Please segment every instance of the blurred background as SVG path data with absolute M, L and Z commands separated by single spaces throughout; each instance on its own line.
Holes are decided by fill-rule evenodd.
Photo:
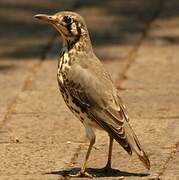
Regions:
M 53 14 L 59 11 L 66 10 L 70 10 L 78 12 L 85 18 L 96 54 L 102 60 L 108 65 L 114 81 L 117 81 L 115 75 L 124 72 L 115 67 L 120 65 L 122 70 L 126 64 L 129 64 L 124 60 L 128 59 L 139 45 L 144 37 L 151 43 L 168 44 L 178 43 L 178 38 L 175 33 L 172 34 L 165 31 L 165 27 L 167 26 L 169 21 L 173 21 L 171 28 L 177 25 L 174 22 L 178 15 L 179 4 L 177 0 L 166 1 L 162 0 L 153 0 L 149 1 L 145 0 L 119 0 L 105 1 L 99 0 L 95 1 L 81 0 L 41 0 L 37 1 L 33 0 L 29 1 L 23 0 L 0 0 L 0 69 L 1 73 L 0 77 L 1 83 L 1 88 L 12 88 L 14 82 L 11 77 L 18 74 L 18 73 L 23 74 L 20 69 L 24 72 L 30 62 L 31 66 L 35 61 L 43 60 L 48 57 L 57 58 L 57 55 L 61 48 L 61 44 L 57 38 L 56 32 L 46 24 L 39 22 L 32 17 L 36 14 L 41 13 Z M 147 31 L 150 29 L 150 25 L 154 19 L 157 18 L 157 22 L 162 21 L 162 23 L 156 23 L 152 30 L 155 32 L 146 36 Z M 165 12 L 161 14 L 162 8 L 165 8 Z M 7 74 L 11 74 L 10 77 L 6 77 Z M 17 81 L 14 85 L 17 86 Z M 2 99 L 1 102 L 5 100 Z
M 30 1 L 22 0 L 1 0 L 0 5 L 0 13 L 1 17 L 0 22 L 1 27 L 0 30 L 0 43 L 1 47 L 0 54 L 0 59 L 25 59 L 27 60 L 35 57 L 44 57 L 52 48 L 54 53 L 50 54 L 54 56 L 57 54 L 56 48 L 60 49 L 60 43 L 58 47 L 54 47 L 56 37 L 53 36 L 54 32 L 47 25 L 37 21 L 32 17 L 38 13 L 45 13 L 53 14 L 59 11 L 66 10 L 71 10 L 80 13 L 86 20 L 95 50 L 100 58 L 106 60 L 121 59 L 125 58 L 128 53 L 119 48 L 125 46 L 129 47 L 135 43 L 146 31 L 150 23 L 160 12 L 163 5 L 163 0 L 153 0 L 149 1 L 143 0 L 128 0 L 124 1 L 120 0 L 105 1 L 97 0 L 99 1 L 76 0 L 39 0 L 38 2 L 34 0 Z M 174 18 L 178 15 L 178 5 L 177 1 L 173 0 L 164 2 L 168 9 L 168 12 L 159 18 L 163 19 Z M 171 41 L 176 43 L 177 38 L 162 36 L 150 37 L 152 39 Z
M 75 165 L 80 162 L 86 151 L 81 143 L 86 143 L 82 126 L 76 123 L 72 115 L 67 109 L 59 94 L 56 79 L 57 60 L 62 44 L 55 31 L 48 25 L 33 18 L 35 14 L 44 13 L 53 14 L 59 11 L 69 10 L 80 13 L 86 21 L 94 49 L 97 55 L 111 75 L 114 82 L 120 91 L 125 103 L 129 109 L 132 124 L 147 150 L 152 162 L 152 171 L 158 177 L 165 173 L 167 162 L 169 169 L 166 173 L 172 175 L 177 173 L 179 159 L 170 163 L 174 146 L 175 150 L 174 157 L 178 151 L 179 123 L 178 119 L 179 99 L 178 89 L 179 75 L 179 53 L 178 49 L 179 37 L 179 0 L 173 0 L 60 0 L 0 0 L 0 126 L 0 154 L 1 158 L 0 167 L 1 176 L 29 173 L 49 172 L 63 168 L 64 166 L 68 167 L 70 163 Z M 141 171 L 141 167 L 135 159 L 131 160 L 127 159 L 122 150 L 117 154 L 113 164 L 130 172 Z M 99 137 L 101 151 L 94 149 L 95 156 L 91 161 L 93 167 L 99 164 L 101 168 L 105 163 L 105 154 L 102 159 L 100 155 L 107 151 L 106 145 L 107 141 L 101 133 Z M 134 175 L 138 178 L 141 174 L 124 174 L 129 177 Z M 80 156 L 74 161 L 75 156 L 74 151 Z M 16 146 L 17 142 L 22 142 L 21 146 Z M 72 142 L 69 146 L 66 142 Z M 83 156 L 79 155 L 82 151 Z

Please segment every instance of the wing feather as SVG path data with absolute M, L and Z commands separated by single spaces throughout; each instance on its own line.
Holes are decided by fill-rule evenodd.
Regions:
M 73 72 L 70 72 L 74 75 L 73 76 L 69 74 L 67 78 L 69 80 L 64 82 L 65 83 L 65 87 L 68 92 L 71 96 L 73 101 L 84 111 L 85 111 L 92 120 L 96 122 L 100 127 L 106 131 L 130 154 L 132 154 L 132 151 L 126 135 L 123 126 L 125 120 L 125 116 L 123 111 L 119 105 L 114 103 L 119 100 L 115 99 L 114 101 L 114 93 L 113 89 L 114 87 L 106 89 L 102 83 L 100 83 L 100 81 L 96 79 L 96 77 L 91 74 L 84 69 L 81 69 L 81 67 L 77 67 L 75 70 L 73 66 Z M 102 89 L 103 91 L 99 90 Z M 93 81 L 92 83 L 90 82 Z

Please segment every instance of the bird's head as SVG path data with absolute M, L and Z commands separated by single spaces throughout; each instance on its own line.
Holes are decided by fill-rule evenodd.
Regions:
M 85 42 L 86 41 L 90 41 L 89 38 L 88 31 L 84 20 L 79 14 L 72 12 L 66 11 L 62 11 L 64 12 L 59 12 L 53 15 L 39 14 L 35 15 L 34 17 L 41 20 L 46 22 L 52 25 L 60 34 L 65 42 L 69 43 L 73 45 L 77 42 L 81 40 L 80 39 Z

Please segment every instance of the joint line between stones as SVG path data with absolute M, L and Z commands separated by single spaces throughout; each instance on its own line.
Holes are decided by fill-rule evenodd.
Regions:
M 153 16 L 152 14 L 150 18 L 146 23 L 146 26 L 143 32 L 142 33 L 141 37 L 138 42 L 131 51 L 128 56 L 127 61 L 128 61 L 126 65 L 126 66 L 121 74 L 123 75 L 117 80 L 118 84 L 117 88 L 122 89 L 121 87 L 121 83 L 126 79 L 126 74 L 129 69 L 132 65 L 133 64 L 134 64 L 137 54 L 138 51 L 142 45 L 143 42 L 147 36 L 148 33 L 151 27 L 153 22 L 158 18 L 163 8 L 163 0 L 159 0 L 158 3 L 156 10 L 153 12 Z
M 169 156 L 162 167 L 160 172 L 158 174 L 157 179 L 161 179 L 161 177 L 164 173 L 168 166 L 169 162 L 173 160 L 176 156 L 176 152 L 178 147 L 179 147 L 179 141 L 173 146 L 175 147 L 172 147 L 171 151 Z

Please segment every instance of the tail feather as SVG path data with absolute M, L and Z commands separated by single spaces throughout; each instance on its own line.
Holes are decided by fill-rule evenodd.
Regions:
M 125 130 L 127 138 L 132 149 L 137 155 L 138 157 L 146 168 L 149 169 L 150 169 L 150 161 L 147 155 L 143 149 L 137 137 L 129 124 L 130 123 L 124 123 L 126 124 L 125 126 Z
M 142 150 L 140 154 L 137 153 L 138 157 L 146 168 L 149 169 L 150 169 L 150 162 L 148 157 L 144 151 Z

